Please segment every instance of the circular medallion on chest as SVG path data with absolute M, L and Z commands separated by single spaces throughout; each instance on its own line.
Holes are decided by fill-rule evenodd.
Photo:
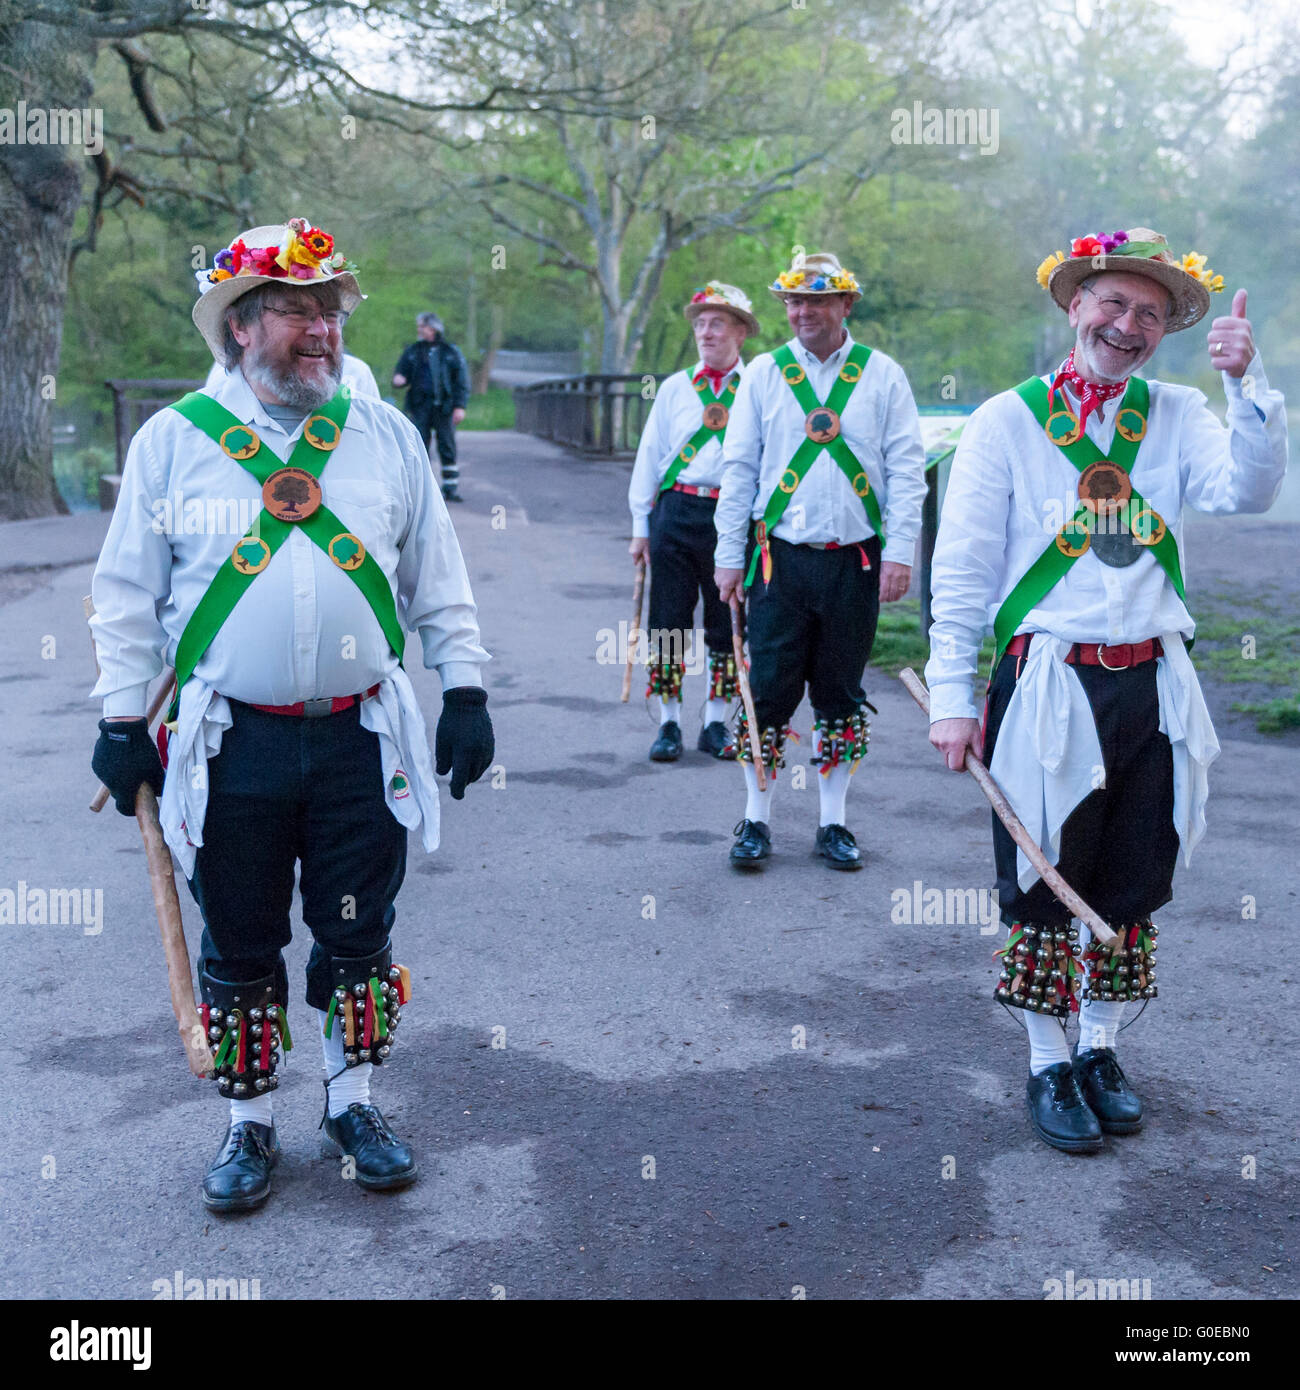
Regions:
M 1117 511 L 1132 496 L 1132 484 L 1128 474 L 1119 466 L 1107 460 L 1101 460 L 1087 467 L 1080 476 L 1077 489 L 1080 500 L 1088 503 L 1096 513 Z
M 805 422 L 805 431 L 808 438 L 820 444 L 827 444 L 839 436 L 841 429 L 840 417 L 836 412 L 825 406 L 820 406 L 808 413 Z
M 725 429 L 729 419 L 729 411 L 727 406 L 719 402 L 715 402 L 706 406 L 703 411 L 702 420 L 704 426 L 713 431 L 719 431 Z
M 276 519 L 292 523 L 301 522 L 316 512 L 322 501 L 321 486 L 317 479 L 305 469 L 294 467 L 283 467 L 273 472 L 265 481 L 262 492 L 264 506 Z

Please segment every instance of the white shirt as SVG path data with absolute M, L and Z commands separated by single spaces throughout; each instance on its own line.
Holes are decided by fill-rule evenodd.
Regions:
M 1006 390 L 982 405 L 966 424 L 953 461 L 933 559 L 931 656 L 926 668 L 933 720 L 979 716 L 971 688 L 980 644 L 1007 595 L 1077 507 L 1078 470 L 1048 437 L 1016 392 Z M 1287 434 L 1283 396 L 1269 388 L 1257 354 L 1246 374 L 1254 383 L 1254 402 L 1243 394 L 1242 382 L 1224 374 L 1228 424 L 1226 429 L 1209 410 L 1204 394 L 1192 388 L 1151 381 L 1148 427 L 1132 470 L 1133 485 L 1164 520 L 1181 546 L 1183 506 L 1211 513 L 1262 512 L 1271 507 L 1283 483 L 1287 461 Z M 1130 643 L 1173 632 L 1191 636 L 1195 623 L 1152 553 L 1122 568 L 1108 567 L 1089 549 L 1019 625 L 1017 632 L 1040 631 L 1068 642 Z M 1090 413 L 1085 431 L 1106 457 L 1113 438 L 1119 402 L 1109 402 L 1105 421 Z
M 381 399 L 381 393 L 371 370 L 363 360 L 344 352 L 341 375 L 341 383 L 350 387 L 354 395 L 365 395 L 377 400 Z M 202 389 L 209 394 L 214 394 L 216 388 L 228 375 L 222 363 L 214 362 Z
M 163 409 L 146 421 L 133 438 L 124 465 L 120 495 L 91 585 L 96 611 L 92 623 L 102 674 L 91 695 L 103 698 L 105 717 L 144 714 L 148 682 L 173 660 L 183 628 L 219 567 L 262 508 L 260 484 L 176 410 Z M 324 502 L 363 543 L 388 578 L 402 622 L 421 637 L 425 667 L 437 668 L 444 688 L 481 684 L 480 666 L 490 658 L 480 645 L 475 605 L 457 538 L 416 429 L 399 410 L 376 399 L 353 396 L 340 442 L 320 473 Z M 352 578 L 304 534 L 291 533 L 240 599 L 195 669 L 195 677 L 218 693 L 246 702 L 278 705 L 361 692 L 392 674 L 398 663 L 369 604 Z M 209 393 L 260 436 L 263 447 L 287 462 L 303 426 L 285 435 L 236 369 Z
M 881 559 L 909 566 L 913 561 L 925 492 L 925 455 L 916 406 L 903 369 L 884 352 L 875 349 L 841 416 L 841 433 L 865 471 L 876 495 L 887 537 Z M 807 436 L 804 427 L 806 416 L 770 354 L 755 357 L 744 374 L 730 418 L 723 450 L 724 470 L 715 516 L 718 539 L 714 561 L 722 568 L 743 568 L 749 522 L 760 518 L 782 474 Z M 791 543 L 854 543 L 874 534 L 861 501 L 831 455 L 823 450 L 802 480 L 772 534 Z M 844 342 L 823 364 L 794 338 L 789 344 L 819 400 L 825 402 L 854 341 L 847 331 Z
M 693 382 L 704 365 L 701 359 L 690 372 L 684 370 L 669 377 L 659 386 L 640 440 L 629 487 L 628 500 L 632 518 L 632 537 L 649 537 L 649 516 L 655 505 L 665 475 L 683 447 L 702 425 L 703 401 Z M 706 440 L 690 463 L 678 474 L 675 481 L 694 487 L 716 488 L 722 479 L 723 446 L 716 435 Z M 730 379 L 741 377 L 744 366 L 738 361 L 721 383 L 724 391 Z

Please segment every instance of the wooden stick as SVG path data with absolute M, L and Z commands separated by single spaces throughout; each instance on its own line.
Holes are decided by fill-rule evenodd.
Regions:
M 146 855 L 153 899 L 166 959 L 172 1007 L 190 1068 L 194 1075 L 205 1078 L 213 1075 L 214 1063 L 194 1000 L 191 970 L 171 856 L 160 825 L 157 800 L 151 786 L 145 783 L 138 789 L 135 812 Z M 82 605 L 88 619 L 95 613 L 91 596 L 84 596 Z M 92 631 L 91 638 L 97 674 L 99 667 Z
M 636 577 L 634 586 L 632 623 L 628 635 L 627 658 L 622 687 L 621 700 L 624 704 L 629 701 L 633 669 L 635 661 L 637 639 L 640 629 L 646 571 L 646 565 L 643 559 L 636 564 Z
M 742 701 L 746 716 L 749 742 L 760 790 L 766 790 L 767 780 L 762 755 L 761 742 L 747 669 L 744 657 L 739 602 L 733 594 L 730 603 L 733 649 Z
M 174 671 L 169 668 L 163 672 L 163 681 L 149 706 L 145 720 L 151 729 L 155 720 L 168 701 L 175 683 Z M 101 784 L 98 791 L 90 804 L 90 810 L 97 813 L 101 811 L 111 795 L 108 788 Z
M 1070 886 L 1047 860 L 1045 855 L 1016 815 L 1005 795 L 985 766 L 968 746 L 965 756 L 964 769 L 972 775 L 1006 828 L 1059 901 L 1084 923 L 1102 944 L 1110 946 L 1118 941 L 1118 937 L 1104 921 Z M 929 693 L 910 667 L 899 673 L 899 679 L 925 713 L 929 714 Z

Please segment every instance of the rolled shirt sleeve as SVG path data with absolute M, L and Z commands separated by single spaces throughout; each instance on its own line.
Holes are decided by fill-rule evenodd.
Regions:
M 714 518 L 718 539 L 715 551 L 715 565 L 720 568 L 739 569 L 744 567 L 749 525 L 758 491 L 763 443 L 761 414 L 758 403 L 774 364 L 768 354 L 752 362 L 743 375 L 730 412 L 723 448 L 723 473 Z
M 663 402 L 664 391 L 661 386 L 653 402 L 640 439 L 629 485 L 628 502 L 632 520 L 632 534 L 634 538 L 647 538 L 649 534 L 649 516 L 655 504 L 661 479 L 659 465 L 671 446 L 666 436 L 670 413 Z
M 910 566 L 914 563 L 916 543 L 921 530 L 922 508 L 927 489 L 925 470 L 925 453 L 917 407 L 904 371 L 900 365 L 893 363 L 881 442 L 886 499 L 883 519 L 886 537 L 881 561 Z
M 1269 388 L 1258 352 L 1241 380 L 1222 373 L 1227 401 L 1227 425 L 1222 424 L 1211 411 L 1203 393 L 1189 391 L 1180 436 L 1180 468 L 1185 479 L 1184 499 L 1193 509 L 1211 513 L 1259 513 L 1268 510 L 1276 500 L 1284 480 L 1288 459 L 1288 438 L 1283 394 Z

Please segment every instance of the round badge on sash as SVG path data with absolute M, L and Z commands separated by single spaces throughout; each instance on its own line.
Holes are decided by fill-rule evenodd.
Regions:
M 327 552 L 332 561 L 341 569 L 350 572 L 359 568 L 365 559 L 366 553 L 363 543 L 355 534 L 345 532 L 335 536 L 328 545 Z
M 322 414 L 316 414 L 309 418 L 304 428 L 303 436 L 313 447 L 326 452 L 333 450 L 341 441 L 341 427 L 330 418 Z
M 1159 544 L 1164 538 L 1167 528 L 1163 519 L 1152 508 L 1144 507 L 1132 516 L 1130 523 L 1133 540 L 1138 544 L 1150 547 Z
M 1047 437 L 1056 445 L 1066 447 L 1076 442 L 1081 436 L 1082 432 L 1078 418 L 1069 409 L 1060 409 L 1050 413 L 1044 426 Z
M 1119 412 L 1116 423 L 1116 430 L 1124 439 L 1130 442 L 1140 442 L 1144 437 L 1147 430 L 1147 418 L 1139 411 L 1132 407 L 1126 407 Z
M 222 433 L 218 442 L 222 450 L 233 460 L 243 461 L 257 453 L 260 447 L 260 438 L 252 429 L 245 425 L 240 424 L 228 428 Z
M 863 367 L 856 362 L 847 361 L 838 375 L 840 380 L 852 384 L 859 381 L 863 373 Z
M 1107 460 L 1101 460 L 1087 467 L 1080 476 L 1078 484 L 1078 495 L 1081 500 L 1090 503 L 1096 512 L 1114 512 L 1130 499 L 1132 492 L 1132 484 L 1129 475 L 1117 465 Z
M 800 481 L 799 476 L 793 469 L 787 468 L 783 473 L 778 484 L 780 490 L 786 493 L 793 493 L 797 487 Z
M 270 561 L 271 553 L 269 545 L 259 537 L 244 537 L 232 550 L 231 561 L 236 570 L 241 574 L 247 575 L 260 573 Z
M 789 386 L 797 386 L 805 380 L 806 374 L 803 368 L 796 363 L 791 362 L 782 367 L 781 372 L 783 378 Z
M 695 458 L 697 451 L 689 442 L 682 447 L 679 456 L 681 460 L 689 464 Z
M 725 429 L 729 419 L 729 408 L 723 403 L 713 403 L 705 407 L 702 417 L 703 425 L 713 431 L 719 431 Z
M 322 492 L 318 480 L 306 470 L 298 467 L 283 467 L 273 472 L 265 481 L 262 492 L 264 506 L 276 519 L 291 523 L 301 522 L 311 516 L 322 504 Z
M 865 472 L 860 472 L 852 479 L 852 486 L 855 493 L 859 498 L 865 498 L 870 491 L 870 483 L 868 477 Z
M 840 433 L 840 417 L 836 412 L 824 406 L 820 406 L 809 413 L 805 421 L 805 432 L 809 438 L 820 444 L 826 444 L 833 441 Z
M 1055 544 L 1062 554 L 1071 559 L 1079 557 L 1088 550 L 1091 540 L 1089 533 L 1084 526 L 1076 522 L 1070 522 L 1065 525 L 1055 538 Z

